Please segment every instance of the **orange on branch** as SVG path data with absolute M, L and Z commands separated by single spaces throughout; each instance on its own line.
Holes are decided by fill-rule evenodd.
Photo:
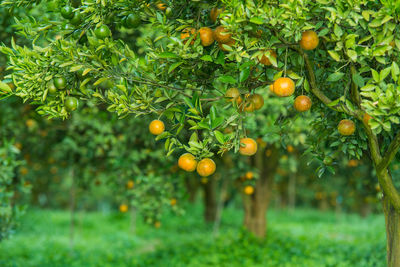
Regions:
M 173 206 L 175 206 L 177 204 L 177 200 L 174 198 L 173 197 L 170 201 L 170 205 Z
M 251 138 L 244 138 L 240 139 L 240 145 L 239 150 L 240 154 L 248 156 L 250 156 L 254 155 L 257 151 L 257 144 L 255 140 Z
M 120 212 L 125 213 L 128 211 L 128 205 L 124 204 L 121 204 L 119 207 Z
M 165 128 L 165 126 L 163 122 L 159 120 L 154 120 L 150 123 L 149 128 L 149 130 L 151 134 L 155 135 L 159 135 L 164 132 Z
M 225 44 L 226 44 L 232 41 L 231 36 L 232 36 L 228 29 L 227 29 L 223 26 L 218 26 L 214 31 L 214 39 L 220 43 Z
M 216 164 L 215 163 L 212 159 L 208 158 L 203 158 L 197 165 L 197 172 L 200 176 L 205 177 L 207 177 L 211 175 L 215 172 L 216 168 Z
M 250 96 L 250 100 L 254 105 L 254 110 L 258 110 L 262 108 L 264 104 L 264 100 L 262 96 L 259 94 L 252 94 L 254 95 Z
M 193 28 L 187 28 L 185 29 L 184 29 L 180 35 L 180 39 L 184 41 L 183 42 L 185 45 L 186 43 L 191 37 L 191 36 L 196 34 L 196 30 Z M 195 41 L 196 37 L 194 37 L 190 44 L 193 45 Z
M 372 115 L 371 117 L 368 113 L 364 113 L 363 117 L 363 121 L 365 125 L 368 125 L 370 120 L 371 118 L 372 120 Z
M 312 103 L 310 98 L 309 97 L 304 95 L 297 96 L 294 102 L 294 106 L 296 110 L 301 112 L 308 111 L 311 107 Z
M 347 136 L 351 135 L 355 132 L 356 128 L 355 124 L 353 121 L 346 119 L 342 120 L 341 120 L 338 126 L 338 130 L 341 135 Z
M 249 171 L 250 172 L 246 172 L 245 177 L 246 179 L 250 179 L 249 180 L 254 178 L 254 176 L 253 172 Z
M 211 29 L 207 27 L 203 27 L 199 29 L 199 33 L 202 46 L 209 46 L 213 44 L 214 42 L 214 37 L 212 29 Z
M 245 186 L 244 191 L 245 194 L 248 195 L 252 195 L 254 192 L 254 187 L 253 187 L 249 185 L 247 186 Z
M 188 172 L 192 172 L 196 169 L 197 165 L 197 162 L 195 158 L 192 154 L 189 153 L 185 153 L 179 157 L 178 164 L 179 167 L 184 170 Z
M 286 77 L 282 77 L 275 80 L 275 82 L 273 84 L 273 90 L 276 95 L 280 97 L 285 97 L 290 96 L 294 93 L 295 89 L 295 84 L 292 79 Z
M 263 51 L 263 54 L 261 58 L 259 57 L 258 59 L 260 63 L 266 66 L 268 66 L 272 65 L 271 61 L 270 60 L 265 53 L 268 53 L 269 52 L 270 57 L 272 57 L 276 59 L 277 57 L 277 55 L 275 51 L 273 50 L 265 50 L 267 51 Z
M 312 50 L 316 48 L 318 46 L 319 42 L 319 38 L 316 32 L 311 30 L 309 30 L 302 33 L 302 37 L 299 44 L 300 44 L 301 48 L 302 48 L 305 50 Z
M 134 181 L 130 180 L 126 183 L 126 188 L 128 189 L 132 189 L 134 186 Z

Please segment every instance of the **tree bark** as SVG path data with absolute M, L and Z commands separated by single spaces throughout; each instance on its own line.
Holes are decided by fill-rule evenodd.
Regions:
M 389 198 L 384 197 L 383 202 L 383 206 L 385 217 L 386 226 L 387 248 L 387 257 L 388 267 L 400 267 L 400 214 L 394 208 L 390 202 Z
M 265 157 L 265 150 L 259 149 L 255 156 L 251 160 L 258 170 L 260 175 L 256 182 L 254 194 L 250 196 L 243 195 L 244 211 L 244 218 L 243 223 L 245 228 L 259 238 L 265 238 L 267 226 L 266 212 L 267 212 L 271 194 L 271 189 L 273 182 L 274 175 L 277 169 L 279 156 L 277 148 L 271 147 L 272 152 L 269 157 Z
M 193 179 L 193 177 L 186 177 L 185 182 L 186 190 L 188 193 L 188 199 L 190 203 L 194 203 L 196 200 L 197 193 L 199 185 L 198 179 Z
M 204 204 L 204 220 L 207 222 L 215 222 L 217 213 L 217 207 L 216 186 L 216 180 L 211 177 L 209 177 L 207 184 L 203 184 L 204 198 L 203 196 Z

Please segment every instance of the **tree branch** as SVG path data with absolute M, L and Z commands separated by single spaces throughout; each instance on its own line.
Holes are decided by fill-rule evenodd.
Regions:
M 388 167 L 389 165 L 396 155 L 400 148 L 400 131 L 399 131 L 390 144 L 383 158 L 377 167 L 378 170 L 382 170 Z

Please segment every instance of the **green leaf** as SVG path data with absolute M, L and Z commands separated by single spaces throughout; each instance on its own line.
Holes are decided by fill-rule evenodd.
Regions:
M 356 73 L 352 76 L 353 81 L 357 86 L 361 88 L 362 87 L 366 84 L 365 83 L 364 79 L 360 74 Z
M 341 72 L 336 72 L 331 74 L 330 74 L 327 79 L 328 82 L 335 82 L 341 79 L 346 74 Z
M 242 70 L 241 70 L 239 78 L 240 82 L 243 82 L 247 80 L 249 76 L 250 72 L 250 68 L 246 68 Z
M 262 25 L 264 22 L 265 21 L 261 18 L 259 17 L 252 17 L 250 20 L 250 22 L 255 24 Z
M 175 62 L 177 63 L 173 63 L 170 67 L 168 71 L 168 73 L 170 73 L 175 69 L 182 64 L 184 63 L 182 62 Z
M 223 83 L 232 84 L 236 84 L 237 81 L 233 77 L 228 75 L 223 75 L 225 76 L 221 76 L 218 78 L 218 82 L 219 81 Z
M 175 54 L 171 52 L 163 52 L 159 54 L 158 57 L 161 58 L 170 59 L 177 58 L 179 57 Z
M 329 55 L 336 61 L 340 61 L 340 56 L 337 52 L 332 50 L 328 50 Z
M 213 58 L 209 55 L 205 55 L 200 58 L 200 59 L 204 61 L 212 62 L 213 60 Z
M 214 133 L 217 140 L 220 144 L 224 144 L 225 143 L 225 139 L 224 134 L 223 135 L 220 131 L 216 130 L 215 129 Z
M 353 50 L 347 50 L 347 54 L 352 61 L 355 62 L 357 59 L 357 52 Z
M 398 65 L 394 60 L 392 63 L 391 69 L 392 77 L 394 81 L 397 81 L 398 77 L 399 73 L 400 75 L 400 70 Z
M 389 68 L 386 68 L 382 70 L 381 71 L 379 77 L 380 75 L 380 81 L 382 81 L 389 75 L 391 71 L 391 67 L 387 67 Z
M 3 92 L 8 93 L 12 93 L 12 90 L 9 85 L 5 83 L 0 81 L 0 90 Z

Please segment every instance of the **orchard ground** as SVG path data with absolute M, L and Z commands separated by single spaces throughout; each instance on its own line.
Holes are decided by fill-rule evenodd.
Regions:
M 372 215 L 363 219 L 357 215 L 300 209 L 296 210 L 271 210 L 268 215 L 269 226 L 266 241 L 261 241 L 254 238 L 246 231 L 237 231 L 241 224 L 242 211 L 231 207 L 224 210 L 219 235 L 213 235 L 213 226 L 203 223 L 201 204 L 187 207 L 192 211 L 189 216 L 180 217 L 166 213 L 159 229 L 146 224 L 138 216 L 134 235 L 129 214 L 98 212 L 89 213 L 80 211 L 77 215 L 74 248 L 70 248 L 69 229 L 70 215 L 67 211 L 44 210 L 30 210 L 24 217 L 18 233 L 0 245 L 0 266 L 24 266 L 147 266 L 300 266 L 358 266 L 385 266 L 385 239 L 384 218 L 380 215 Z

